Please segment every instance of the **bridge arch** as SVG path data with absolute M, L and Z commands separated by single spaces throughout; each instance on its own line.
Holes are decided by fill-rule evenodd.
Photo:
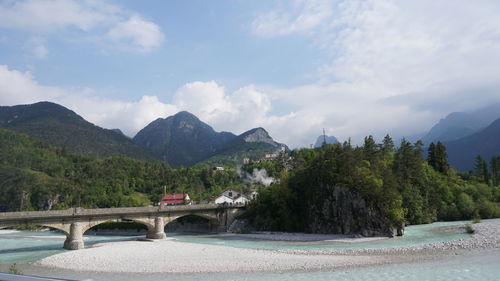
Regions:
M 218 232 L 219 230 L 220 223 L 216 215 L 212 214 L 194 213 L 188 213 L 184 214 L 168 217 L 165 224 L 165 232 Z
M 127 220 L 142 224 L 146 226 L 148 230 L 149 231 L 155 229 L 154 220 L 152 222 L 148 219 L 134 218 L 110 218 L 108 219 L 104 219 L 92 220 L 87 223 L 82 229 L 82 233 L 84 233 L 93 227 L 104 223 L 111 222 L 115 222 L 121 220 Z

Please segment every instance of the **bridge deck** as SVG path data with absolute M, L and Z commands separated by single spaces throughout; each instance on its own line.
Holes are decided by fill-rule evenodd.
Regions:
M 130 215 L 153 214 L 178 213 L 181 212 L 193 212 L 230 209 L 244 208 L 246 206 L 240 205 L 223 206 L 214 204 L 200 204 L 196 205 L 187 205 L 167 206 L 163 205 L 157 206 L 135 207 L 119 208 L 101 208 L 95 209 L 73 208 L 65 210 L 37 211 L 15 212 L 0 212 L 0 222 L 5 221 L 24 219 L 51 218 L 65 218 L 78 217 L 120 215 Z

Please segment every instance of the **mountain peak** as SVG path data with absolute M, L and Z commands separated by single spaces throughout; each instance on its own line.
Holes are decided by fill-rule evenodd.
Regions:
M 325 137 L 326 139 L 326 143 L 328 144 L 332 144 L 339 143 L 338 139 L 334 136 L 329 136 L 319 135 L 314 145 L 315 148 L 321 147 L 325 141 Z
M 175 114 L 172 116 L 170 117 L 179 118 L 186 118 L 195 119 L 199 120 L 199 118 L 193 114 L 187 111 L 179 111 L 179 112 Z
M 274 146 L 278 146 L 278 144 L 271 138 L 266 130 L 261 127 L 259 127 L 250 130 L 242 134 L 242 136 L 245 142 L 250 143 L 254 143 L 259 142 L 266 143 L 270 144 Z

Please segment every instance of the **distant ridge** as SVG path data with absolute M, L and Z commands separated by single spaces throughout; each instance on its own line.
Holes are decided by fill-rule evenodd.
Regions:
M 500 117 L 500 104 L 494 104 L 469 112 L 455 112 L 451 113 L 434 125 L 426 135 L 422 139 L 422 140 L 426 146 L 432 142 L 441 141 L 440 142 L 457 140 L 464 137 L 471 135 L 483 129 Z
M 328 136 L 320 135 L 322 136 L 318 136 L 314 145 L 315 148 L 321 147 L 323 144 L 326 138 L 326 143 L 329 144 L 334 144 L 339 143 L 338 139 L 334 136 Z
M 34 104 L 10 106 L 0 106 L 0 126 L 30 135 L 32 137 L 44 142 L 57 146 L 63 147 L 71 152 L 99 157 L 114 156 L 127 156 L 139 159 L 148 160 L 155 159 L 154 156 L 142 148 L 134 144 L 132 140 L 120 133 L 99 127 L 87 121 L 73 111 L 55 103 L 47 102 L 39 102 Z
M 500 155 L 500 119 L 497 119 L 486 128 L 478 132 L 466 137 L 444 143 L 446 147 L 449 160 L 449 163 L 456 169 L 460 171 L 472 170 L 474 167 L 474 161 L 476 156 L 481 155 L 488 163 L 493 155 Z

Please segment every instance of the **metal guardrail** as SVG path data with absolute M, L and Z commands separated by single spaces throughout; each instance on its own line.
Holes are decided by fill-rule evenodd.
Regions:
M 77 280 L 65 279 L 54 278 L 24 275 L 20 275 L 5 273 L 0 273 L 0 280 L 3 281 L 75 281 Z M 90 279 L 86 280 L 90 281 Z

